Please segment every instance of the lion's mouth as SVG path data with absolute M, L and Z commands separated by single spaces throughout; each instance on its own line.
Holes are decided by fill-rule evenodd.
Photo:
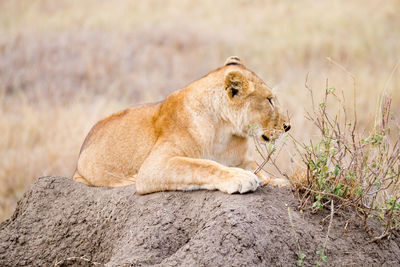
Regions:
M 270 141 L 270 137 L 269 139 L 266 135 L 262 135 L 263 140 L 267 142 L 268 142 Z

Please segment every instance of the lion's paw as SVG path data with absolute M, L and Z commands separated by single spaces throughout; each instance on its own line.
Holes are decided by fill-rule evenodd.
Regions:
M 273 185 L 271 186 L 275 186 L 282 187 L 289 186 L 289 182 L 287 179 L 281 178 L 271 178 L 268 176 L 260 172 L 256 175 L 258 176 L 260 180 L 262 185 L 264 186 L 268 184 Z
M 257 176 L 251 172 L 238 168 L 229 168 L 226 177 L 224 177 L 222 182 L 216 187 L 221 191 L 225 192 L 229 194 L 235 193 L 237 192 L 242 194 L 247 192 L 254 191 L 261 185 L 261 182 Z
M 274 186 L 283 187 L 289 186 L 289 183 L 287 179 L 281 178 L 270 179 L 270 184 Z

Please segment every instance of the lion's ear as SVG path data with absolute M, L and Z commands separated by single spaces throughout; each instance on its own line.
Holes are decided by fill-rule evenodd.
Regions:
M 226 66 L 231 65 L 240 65 L 244 66 L 244 64 L 239 57 L 235 56 L 231 56 L 226 59 L 228 60 L 226 60 L 224 65 Z
M 237 71 L 230 71 L 225 77 L 225 89 L 230 99 L 242 97 L 247 95 L 251 92 L 251 88 L 248 80 L 247 79 L 241 72 Z

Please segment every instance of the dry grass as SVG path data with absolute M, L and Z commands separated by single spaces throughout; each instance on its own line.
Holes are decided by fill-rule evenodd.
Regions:
M 286 1 L 204 1 L 197 3 L 190 1 L 138 1 L 60 0 L 56 1 L 0 0 L 0 133 L 0 221 L 10 216 L 17 200 L 35 178 L 41 175 L 55 174 L 68 176 L 72 174 L 81 143 L 93 123 L 107 114 L 139 103 L 160 100 L 172 91 L 180 88 L 222 64 L 227 56 L 238 55 L 269 84 L 279 88 L 280 103 L 290 111 L 294 135 L 302 140 L 313 139 L 316 130 L 304 120 L 304 109 L 310 105 L 304 85 L 306 74 L 310 72 L 310 87 L 324 89 L 326 76 L 332 85 L 345 91 L 346 99 L 352 100 L 352 91 L 347 92 L 344 88 L 353 88 L 352 79 L 339 68 L 327 61 L 325 57 L 330 57 L 344 66 L 357 77 L 358 85 L 357 102 L 359 110 L 359 128 L 372 125 L 379 95 L 386 90 L 392 95 L 394 108 L 400 104 L 400 76 L 398 71 L 389 79 L 391 71 L 400 58 L 400 18 L 396 13 L 400 6 L 398 0 L 378 1 Z

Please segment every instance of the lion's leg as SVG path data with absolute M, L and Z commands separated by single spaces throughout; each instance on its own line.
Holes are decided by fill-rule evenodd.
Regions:
M 264 185 L 270 184 L 270 185 L 282 187 L 282 186 L 286 186 L 289 184 L 287 180 L 283 178 L 273 178 L 275 179 L 270 178 L 268 174 L 262 169 L 256 174 L 263 184 Z M 238 167 L 246 170 L 255 171 L 258 167 L 257 163 L 253 160 L 247 160 L 238 166 Z
M 248 171 L 238 168 L 233 168 L 224 166 L 216 162 L 209 160 L 175 156 L 167 156 L 160 151 L 153 151 L 143 164 L 137 177 L 136 185 L 136 189 L 139 194 L 145 194 L 159 191 L 172 190 L 187 190 L 204 189 L 213 190 L 217 189 L 230 194 L 236 192 L 243 193 L 256 190 L 260 182 L 257 176 Z
M 135 183 L 135 176 L 131 178 L 117 177 L 115 177 L 117 176 L 112 174 L 106 173 L 107 177 L 103 177 L 103 179 L 101 180 L 107 181 L 100 185 L 101 186 L 108 186 L 117 187 L 130 185 Z M 88 179 L 87 179 L 83 176 L 77 171 L 76 171 L 72 178 L 75 181 L 83 183 L 89 186 L 99 186 L 99 185 L 90 183 Z
M 84 177 L 80 175 L 78 171 L 75 171 L 75 172 L 72 178 L 75 181 L 80 182 L 90 186 L 91 185 Z

